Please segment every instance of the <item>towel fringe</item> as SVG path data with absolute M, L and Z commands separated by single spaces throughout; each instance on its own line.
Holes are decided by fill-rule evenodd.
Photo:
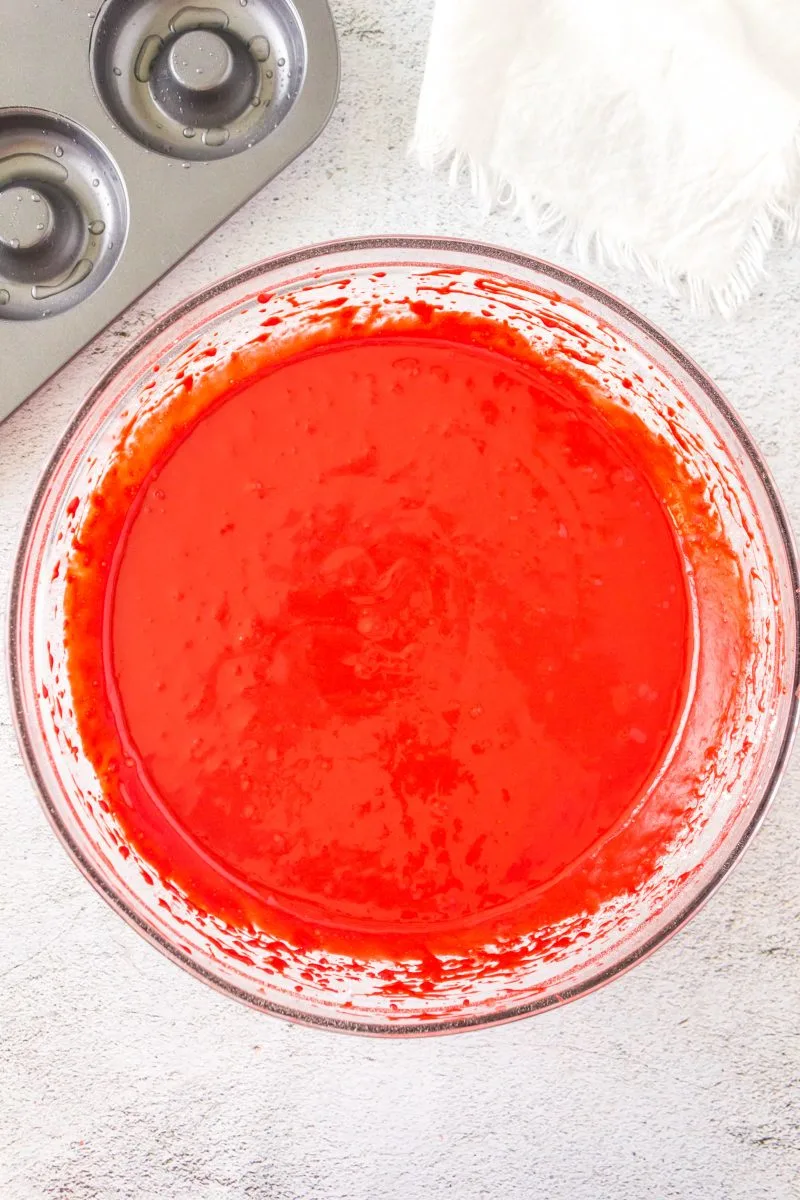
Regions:
M 743 245 L 738 263 L 722 283 L 714 283 L 695 275 L 677 271 L 664 262 L 569 218 L 554 204 L 522 191 L 512 179 L 493 173 L 482 166 L 468 153 L 453 145 L 431 146 L 429 136 L 422 140 L 418 133 L 411 142 L 410 152 L 423 167 L 433 172 L 448 168 L 449 185 L 454 188 L 468 182 L 484 219 L 495 209 L 504 209 L 524 220 L 545 249 L 572 254 L 578 262 L 640 272 L 675 298 L 686 298 L 694 311 L 716 313 L 727 319 L 749 298 L 766 273 L 766 255 L 779 234 L 793 242 L 800 241 L 800 206 L 786 207 L 777 200 L 768 201 L 756 215 Z M 800 179 L 800 130 L 789 153 L 786 176 Z

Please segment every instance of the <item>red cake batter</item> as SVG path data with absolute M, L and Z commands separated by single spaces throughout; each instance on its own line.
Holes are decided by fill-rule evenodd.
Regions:
M 67 594 L 71 681 L 83 743 L 131 845 L 206 912 L 265 927 L 281 918 L 357 955 L 410 931 L 423 938 L 444 930 L 468 943 L 470 927 L 515 912 L 539 889 L 573 869 L 639 802 L 669 749 L 685 702 L 692 646 L 687 584 L 675 533 L 646 469 L 647 440 L 617 429 L 569 375 L 437 333 L 341 337 L 307 352 L 270 360 L 182 424 L 106 479 L 82 532 Z

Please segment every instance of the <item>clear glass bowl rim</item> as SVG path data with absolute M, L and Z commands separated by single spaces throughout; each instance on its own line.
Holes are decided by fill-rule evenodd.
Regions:
M 7 657 L 12 714 L 23 759 L 49 823 L 75 865 L 114 911 L 173 962 L 220 993 L 256 1009 L 299 1024 L 376 1037 L 428 1036 L 504 1024 L 556 1007 L 593 992 L 641 962 L 678 932 L 706 903 L 740 859 L 762 823 L 784 776 L 800 719 L 800 565 L 790 521 L 766 463 L 742 421 L 707 374 L 661 330 L 612 293 L 574 273 L 535 256 L 491 244 L 444 237 L 385 235 L 347 238 L 311 245 L 265 259 L 228 275 L 177 304 L 143 332 L 102 376 L 75 412 L 41 474 L 25 516 L 10 582 Z M 763 487 L 777 525 L 792 582 L 795 643 L 791 704 L 772 772 L 747 825 L 712 876 L 666 924 L 636 948 L 572 987 L 494 1012 L 449 1019 L 378 1024 L 307 1013 L 252 994 L 209 971 L 166 939 L 124 900 L 87 857 L 71 835 L 52 800 L 37 761 L 35 738 L 25 715 L 19 653 L 21 593 L 30 538 L 53 475 L 78 428 L 118 375 L 174 324 L 215 298 L 269 274 L 295 267 L 323 270 L 337 255 L 379 252 L 391 256 L 392 251 L 416 254 L 418 264 L 439 253 L 482 260 L 513 275 L 514 266 L 535 273 L 552 284 L 554 292 L 564 286 L 598 305 L 604 322 L 617 317 L 657 346 L 665 361 L 679 366 L 730 426 Z

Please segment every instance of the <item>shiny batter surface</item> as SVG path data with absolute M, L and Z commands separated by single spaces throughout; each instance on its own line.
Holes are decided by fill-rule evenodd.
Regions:
M 104 562 L 94 581 L 72 574 L 72 678 L 83 741 L 131 843 L 183 888 L 201 910 L 266 925 L 279 914 L 358 955 L 411 930 L 423 938 L 440 928 L 467 945 L 475 921 L 504 920 L 546 884 L 565 877 L 638 803 L 670 748 L 686 695 L 691 646 L 689 601 L 681 555 L 670 521 L 644 467 L 647 446 L 616 430 L 569 378 L 445 337 L 371 335 L 288 356 L 237 384 L 160 446 L 134 490 L 112 474 L 81 537 L 84 563 Z M 102 702 L 86 670 L 101 646 Z M 574 904 L 589 904 L 585 873 L 575 870 Z

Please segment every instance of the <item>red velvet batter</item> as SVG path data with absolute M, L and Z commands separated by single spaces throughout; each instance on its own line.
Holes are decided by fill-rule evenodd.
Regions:
M 266 366 L 153 446 L 140 447 L 135 487 L 115 473 L 99 492 L 68 583 L 72 685 L 83 742 L 132 845 L 203 908 L 233 921 L 314 930 L 313 939 L 367 956 L 399 931 L 434 940 L 438 928 L 469 942 L 468 927 L 523 907 L 535 891 L 567 871 L 631 811 L 664 759 L 685 701 L 691 644 L 687 586 L 675 536 L 634 438 L 619 434 L 569 376 L 442 336 L 409 335 L 344 339 Z

